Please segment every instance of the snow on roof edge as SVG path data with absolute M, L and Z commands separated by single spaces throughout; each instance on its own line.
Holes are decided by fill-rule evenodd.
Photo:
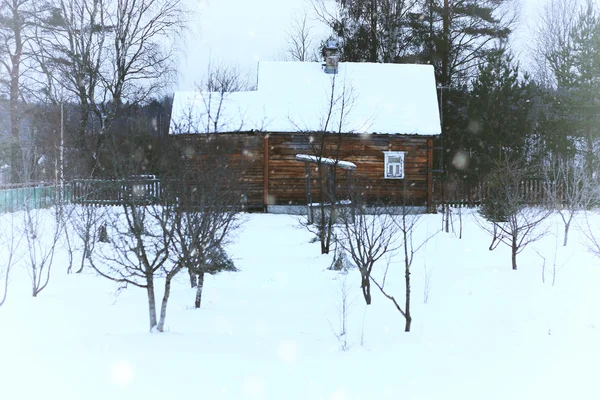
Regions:
M 222 96 L 217 93 L 175 92 L 169 134 L 227 133 L 255 131 L 286 133 L 309 132 L 338 132 L 339 125 L 334 129 L 322 129 L 323 100 L 328 100 L 331 90 L 331 79 L 336 79 L 336 97 L 345 93 L 347 83 L 354 96 L 352 111 L 341 116 L 340 107 L 332 108 L 332 116 L 343 122 L 342 132 L 356 134 L 384 134 L 414 136 L 439 136 L 441 131 L 434 72 L 432 65 L 402 64 L 340 63 L 340 74 L 332 77 L 321 70 L 321 63 L 279 62 L 260 62 L 258 90 L 223 94 L 223 106 L 221 110 L 222 123 L 207 128 L 205 121 L 197 130 L 190 125 L 181 129 L 181 121 L 190 116 L 190 108 L 195 107 L 198 120 L 206 119 L 208 106 L 207 98 Z

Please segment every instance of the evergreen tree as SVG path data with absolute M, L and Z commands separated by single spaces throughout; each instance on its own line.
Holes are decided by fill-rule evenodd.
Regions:
M 422 63 L 428 63 L 434 66 L 438 83 L 442 113 L 442 124 L 444 155 L 443 166 L 448 167 L 465 142 L 464 134 L 469 134 L 463 125 L 464 115 L 458 113 L 466 95 L 463 90 L 478 67 L 494 49 L 494 44 L 507 38 L 511 32 L 512 19 L 502 12 L 509 0 L 422 0 L 419 13 L 412 14 L 411 25 L 413 39 L 410 60 Z
M 594 171 L 596 160 L 594 150 L 600 131 L 599 125 L 600 107 L 600 16 L 594 3 L 590 2 L 581 10 L 571 35 L 573 48 L 571 59 L 566 61 L 571 68 L 558 75 L 559 89 L 563 94 L 564 101 L 574 128 L 577 130 L 574 136 L 580 138 L 581 143 L 580 148 L 585 150 L 587 164 L 590 171 Z
M 587 167 L 591 173 L 597 166 L 597 157 L 595 151 L 600 133 L 598 126 L 600 113 L 600 15 L 594 2 L 588 1 L 574 17 L 564 18 L 565 4 L 556 3 L 554 8 L 564 14 L 545 14 L 543 21 L 545 25 L 540 29 L 538 41 L 544 58 L 543 63 L 548 83 L 543 91 L 539 130 L 543 141 L 544 149 L 561 158 L 567 157 L 572 158 L 578 153 L 585 155 Z
M 518 66 L 514 64 L 512 55 L 503 48 L 497 48 L 492 52 L 488 53 L 485 65 L 478 67 L 478 77 L 473 81 L 468 110 L 469 119 L 468 142 L 471 157 L 470 172 L 479 175 L 486 175 L 495 163 L 507 157 L 520 160 L 531 159 L 534 129 L 533 122 L 533 113 L 534 88 L 527 74 L 520 80 Z
M 412 12 L 418 0 L 336 0 L 338 11 L 335 16 L 327 11 L 327 6 L 322 0 L 317 2 L 317 11 L 322 20 L 330 27 L 340 42 L 341 60 L 358 62 L 362 61 L 391 63 L 392 62 L 400 62 L 412 45 L 412 37 L 409 30 L 410 12 Z

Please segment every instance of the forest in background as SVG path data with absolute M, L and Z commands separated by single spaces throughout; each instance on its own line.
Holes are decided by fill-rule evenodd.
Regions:
M 314 0 L 303 15 L 294 17 L 286 34 L 285 58 L 300 61 L 321 60 L 320 48 L 329 38 L 339 41 L 342 62 L 416 63 L 431 64 L 435 67 L 443 134 L 436 146 L 436 170 L 441 178 L 479 181 L 505 159 L 515 159 L 537 169 L 533 174 L 541 176 L 543 165 L 573 159 L 591 174 L 598 169 L 600 66 L 600 12 L 594 1 L 550 0 L 539 11 L 539 22 L 527 55 L 533 62 L 526 72 L 518 63 L 510 42 L 520 10 L 511 0 Z M 60 155 L 63 148 L 65 179 L 113 176 L 135 173 L 157 173 L 158 142 L 168 134 L 171 89 L 176 71 L 179 48 L 171 45 L 188 29 L 191 16 L 181 0 L 1 0 L 0 5 L 0 104 L 3 127 L 0 133 L 0 164 L 11 167 L 10 181 L 14 183 L 56 179 Z M 210 82 L 210 65 L 203 87 L 220 90 L 240 90 L 238 69 L 218 66 L 217 82 Z M 136 162 L 119 171 L 112 159 L 115 154 L 136 154 Z M 315 19 L 330 26 L 331 37 L 314 37 L 310 26 Z

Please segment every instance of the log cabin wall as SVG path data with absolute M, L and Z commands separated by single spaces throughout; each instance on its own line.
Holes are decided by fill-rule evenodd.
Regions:
M 222 146 L 227 147 L 231 153 L 236 165 L 243 165 L 244 175 L 239 187 L 246 195 L 249 208 L 260 209 L 267 205 L 306 205 L 306 193 L 305 164 L 295 160 L 296 153 L 314 154 L 314 147 L 310 141 L 318 138 L 318 134 L 300 133 L 221 133 L 219 134 L 178 135 L 173 138 L 181 148 L 190 163 L 190 168 L 194 168 L 194 162 L 204 151 L 208 142 L 213 146 L 215 140 Z M 410 205 L 431 205 L 431 193 L 426 190 L 431 186 L 431 139 L 425 136 L 411 136 L 372 134 L 346 134 L 341 137 L 339 160 L 354 162 L 358 166 L 353 173 L 355 182 L 367 182 L 369 186 L 369 202 L 383 201 L 392 204 L 401 204 L 404 192 Z M 405 179 L 384 179 L 384 151 L 406 151 L 404 162 Z M 345 190 L 349 187 L 344 170 L 338 168 L 338 199 L 344 199 Z M 310 165 L 313 201 L 319 201 L 316 165 Z M 330 156 L 331 148 L 336 146 L 335 140 L 340 140 L 336 135 L 329 135 L 323 156 Z
M 323 156 L 332 156 L 331 150 L 335 148 L 336 140 L 341 140 L 339 155 L 339 159 L 357 164 L 353 179 L 369 186 L 368 198 L 370 202 L 380 201 L 392 204 L 401 204 L 405 190 L 408 203 L 415 205 L 428 205 L 428 182 L 431 182 L 430 152 L 431 142 L 427 137 L 421 136 L 382 135 L 372 134 L 346 134 L 339 138 L 334 135 L 329 136 Z M 304 133 L 292 134 L 272 134 L 269 137 L 268 169 L 269 175 L 269 203 L 278 205 L 295 204 L 306 204 L 306 188 L 304 163 L 296 161 L 295 156 L 300 153 L 314 154 L 314 144 L 319 136 Z M 405 151 L 405 179 L 384 179 L 384 151 Z M 345 190 L 349 185 L 345 178 L 347 172 L 338 168 L 338 198 L 343 199 Z M 319 197 L 316 165 L 310 165 L 313 201 L 318 201 Z M 311 146 L 311 135 L 313 141 Z
M 232 190 L 239 191 L 241 196 L 245 197 L 248 208 L 253 209 L 262 209 L 264 204 L 263 193 L 263 165 L 264 161 L 263 152 L 264 146 L 263 141 L 264 135 L 260 133 L 224 133 L 220 134 L 202 134 L 176 135 L 172 136 L 173 142 L 181 155 L 182 159 L 193 172 L 197 174 L 201 173 L 201 157 L 208 152 L 221 151 L 229 156 L 231 160 L 229 167 L 242 168 L 241 177 Z

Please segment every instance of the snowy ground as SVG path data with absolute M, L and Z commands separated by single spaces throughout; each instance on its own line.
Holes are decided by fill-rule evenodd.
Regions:
M 166 334 L 148 333 L 145 291 L 133 287 L 115 297 L 115 285 L 90 273 L 66 275 L 66 252 L 59 248 L 49 287 L 36 298 L 30 297 L 27 272 L 18 269 L 11 277 L 8 301 L 0 309 L 0 399 L 476 399 L 600 399 L 600 260 L 586 251 L 579 231 L 572 229 L 569 247 L 562 248 L 562 237 L 549 236 L 532 246 L 547 258 L 546 283 L 541 282 L 541 257 L 530 247 L 519 256 L 519 271 L 511 271 L 509 249 L 504 246 L 488 252 L 489 237 L 466 215 L 463 240 L 452 234 L 440 233 L 418 254 L 413 266 L 413 332 L 404 334 L 402 316 L 373 287 L 373 305 L 366 307 L 360 293 L 358 272 L 352 269 L 347 275 L 327 270 L 332 257 L 319 255 L 319 243 L 310 243 L 311 236 L 292 216 L 250 215 L 230 250 L 241 272 L 207 276 L 202 310 L 192 309 L 194 294 L 182 273 L 169 303 Z M 345 282 L 350 292 L 348 350 L 343 352 L 333 332 L 339 327 L 340 288 Z M 392 272 L 387 285 L 397 297 L 404 296 L 400 255 L 392 261 Z M 440 228 L 440 215 L 426 215 L 417 234 L 423 237 Z M 428 304 L 424 304 L 425 266 L 431 272 Z M 552 262 L 555 252 L 559 271 L 552 286 Z M 561 223 L 558 217 L 553 219 L 553 233 Z

